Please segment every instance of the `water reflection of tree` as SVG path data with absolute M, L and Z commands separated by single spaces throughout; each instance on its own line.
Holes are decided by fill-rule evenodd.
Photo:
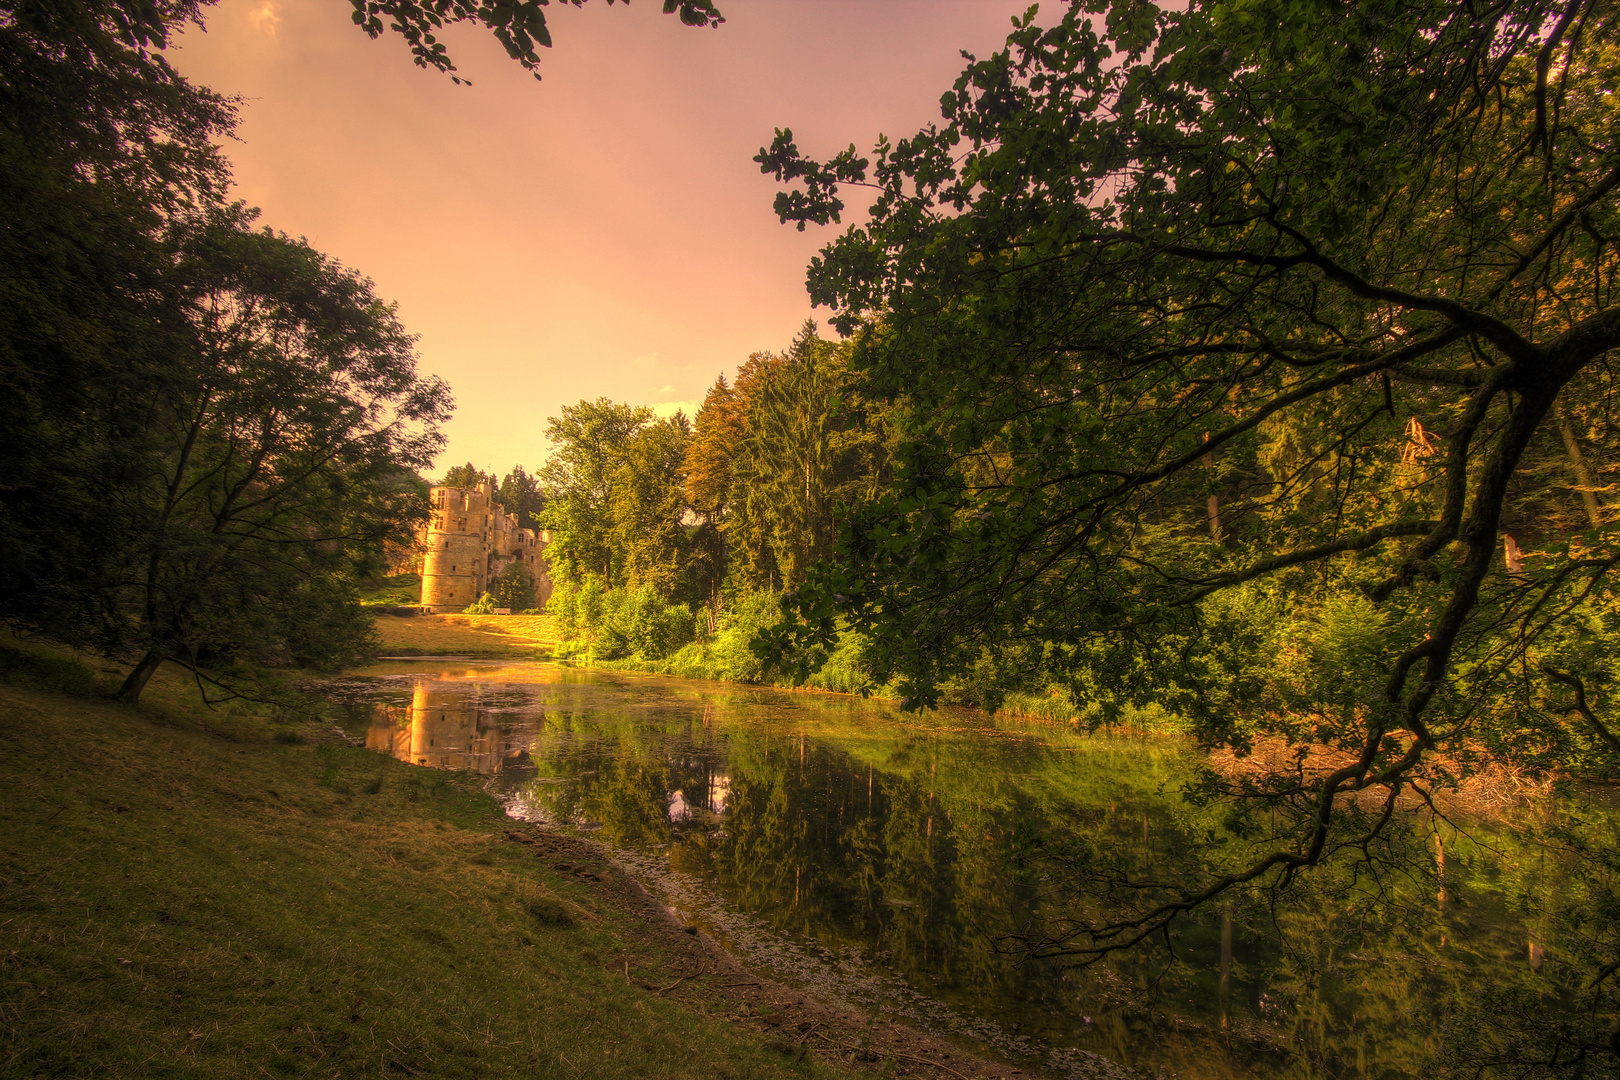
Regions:
M 1188 922 L 1152 950 L 1114 957 L 1086 971 L 1015 961 L 995 949 L 994 938 L 1013 924 L 1106 915 L 1114 897 L 1074 886 L 1085 871 L 1158 876 L 1170 883 L 1242 859 L 1256 824 L 1181 798 L 1177 787 L 1198 760 L 1187 748 L 1148 741 L 1096 740 L 1059 752 L 1029 743 L 904 735 L 876 738 L 854 726 L 806 738 L 771 729 L 634 719 L 608 723 L 559 713 L 546 719 L 555 754 L 535 753 L 543 782 L 533 797 L 559 819 L 598 821 L 608 842 L 647 850 L 668 847 L 674 868 L 712 879 L 733 902 L 786 932 L 836 947 L 853 945 L 947 1001 L 961 1001 L 1058 1042 L 1079 1043 L 1140 1065 L 1173 1065 L 1207 1077 L 1250 1075 L 1263 1064 L 1290 1075 L 1410 1076 L 1548 1046 L 1556 1036 L 1575 1046 L 1611 1020 L 1579 1020 L 1580 949 L 1612 948 L 1620 901 L 1592 855 L 1571 856 L 1569 835 L 1476 826 L 1464 835 L 1447 825 L 1444 905 L 1430 820 L 1414 814 L 1378 862 L 1312 877 L 1264 906 L 1251 898 Z M 729 779 L 725 813 L 670 819 L 671 792 L 708 793 L 721 773 Z M 1538 974 L 1527 961 L 1532 924 L 1543 964 Z M 1487 982 L 1509 988 L 1488 998 L 1475 991 Z

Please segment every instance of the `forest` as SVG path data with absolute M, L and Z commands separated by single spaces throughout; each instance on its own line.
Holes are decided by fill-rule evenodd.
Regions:
M 832 556 L 843 517 L 885 488 L 889 455 L 882 409 L 864 401 L 846 365 L 847 346 L 823 338 L 809 321 L 781 353 L 756 352 L 739 366 L 733 380 L 717 376 L 696 416 L 656 417 L 651 409 L 600 399 L 566 406 L 546 423 L 552 453 L 532 477 L 520 464 L 504 475 L 487 474 L 501 502 L 526 527 L 550 530 L 546 558 L 555 589 L 548 605 L 565 639 L 557 654 L 607 666 L 766 683 L 782 678 L 752 647 L 758 633 L 781 619 L 781 598 L 806 581 L 813 564 Z M 835 645 L 822 668 L 807 678 L 812 686 L 849 692 L 880 691 L 864 665 L 860 635 L 851 631 Z M 487 606 L 525 607 L 522 582 L 495 581 Z M 470 463 L 451 468 L 437 483 L 476 487 L 487 476 Z

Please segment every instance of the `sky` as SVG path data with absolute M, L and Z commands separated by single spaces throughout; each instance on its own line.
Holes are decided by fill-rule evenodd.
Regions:
M 900 139 L 939 117 L 938 100 L 964 66 L 961 49 L 983 55 L 1000 47 L 1025 0 L 719 0 L 727 22 L 717 29 L 684 27 L 654 0 L 547 9 L 553 39 L 536 82 L 481 28 L 456 28 L 442 37 L 468 86 L 414 66 L 404 41 L 390 35 L 373 42 L 353 25 L 344 0 L 226 0 L 206 10 L 208 27 L 182 36 L 170 59 L 191 80 L 241 99 L 239 141 L 229 145 L 239 198 L 262 210 L 261 223 L 298 237 L 369 277 L 418 340 L 422 368 L 447 380 L 458 403 L 435 474 L 463 461 L 502 474 L 518 463 L 533 471 L 547 455 L 546 420 L 566 405 L 600 397 L 693 415 L 718 374 L 729 378 L 752 351 L 785 349 L 812 311 L 803 283 L 807 261 L 837 232 L 781 225 L 770 208 L 778 185 L 751 160 L 781 126 L 792 129 L 801 151 L 825 157 L 853 143 L 868 152 L 881 132 Z

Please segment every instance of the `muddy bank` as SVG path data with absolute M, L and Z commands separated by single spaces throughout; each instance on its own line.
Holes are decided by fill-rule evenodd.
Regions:
M 1141 1080 L 1141 1075 L 1085 1051 L 1064 1050 L 1062 1061 L 1048 1065 L 989 1060 L 934 1032 L 862 1012 L 847 1002 L 786 985 L 744 965 L 706 930 L 685 923 L 638 882 L 632 859 L 621 858 L 598 843 L 538 824 L 513 820 L 505 841 L 522 846 L 548 866 L 591 884 L 595 904 L 586 909 L 585 917 L 619 918 L 621 932 L 632 943 L 620 957 L 604 958 L 605 969 L 622 973 L 626 982 L 658 997 L 685 1001 L 766 1036 L 768 1047 L 789 1058 L 815 1057 L 860 1065 L 882 1074 L 970 1078 L 1063 1077 L 1079 1080 Z M 641 952 L 673 958 L 651 967 L 640 961 Z

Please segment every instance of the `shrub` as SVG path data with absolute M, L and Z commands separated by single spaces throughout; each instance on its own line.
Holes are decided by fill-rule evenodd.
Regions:
M 593 659 L 639 658 L 649 660 L 660 660 L 694 639 L 696 618 L 688 606 L 668 603 L 648 584 L 633 592 L 622 589 L 603 590 L 600 579 L 589 577 L 576 589 L 555 591 L 547 611 L 557 616 L 563 643 L 556 655 L 572 655 L 588 651 Z
M 662 659 L 692 640 L 694 627 L 693 612 L 686 606 L 666 603 L 649 584 L 632 593 L 626 594 L 617 612 L 618 631 L 625 641 L 629 652 L 645 659 Z
M 761 682 L 766 674 L 765 662 L 753 654 L 749 644 L 758 632 L 776 624 L 781 617 L 779 594 L 766 591 L 746 593 L 723 615 L 712 650 L 715 661 L 728 677 L 741 681 Z
M 857 694 L 869 692 L 876 687 L 865 661 L 866 638 L 855 631 L 846 629 L 840 633 L 837 647 L 818 671 L 811 674 L 805 681 L 805 685 L 831 691 Z

